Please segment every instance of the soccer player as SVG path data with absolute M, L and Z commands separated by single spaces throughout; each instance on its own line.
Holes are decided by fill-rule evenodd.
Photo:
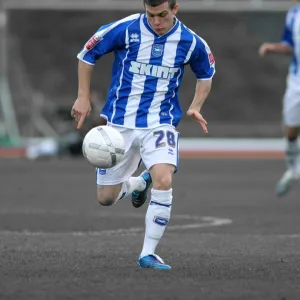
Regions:
M 286 16 L 285 25 L 282 37 L 281 42 L 277 43 L 263 43 L 259 49 L 259 54 L 263 56 L 269 53 L 277 53 L 291 56 L 292 58 L 287 79 L 287 85 L 283 100 L 283 120 L 285 128 L 284 131 L 284 135 L 286 139 L 286 147 L 285 152 L 287 164 L 287 169 L 277 184 L 276 192 L 278 196 L 284 196 L 295 181 L 300 178 L 300 154 L 298 144 L 298 139 L 300 123 L 300 5 L 298 4 L 289 10 Z
M 126 143 L 125 156 L 119 164 L 106 170 L 97 169 L 97 194 L 99 203 L 108 206 L 131 194 L 133 207 L 140 207 L 147 200 L 147 192 L 152 182 L 151 197 L 145 220 L 145 236 L 142 250 L 138 259 L 139 266 L 143 268 L 171 269 L 155 252 L 157 246 L 170 219 L 172 203 L 172 178 L 178 164 L 178 143 L 179 133 L 175 130 L 182 116 L 178 94 L 185 66 L 189 64 L 197 79 L 194 97 L 186 114 L 200 124 L 204 132 L 207 133 L 207 123 L 200 113 L 202 106 L 210 91 L 215 68 L 214 56 L 206 42 L 176 18 L 178 7 L 176 0 L 143 0 L 145 13 L 138 13 L 101 27 L 88 41 L 78 55 L 79 63 L 78 70 L 79 82 L 78 95 L 71 112 L 79 129 L 91 110 L 89 98 L 91 74 L 96 61 L 105 54 L 114 51 L 115 58 L 112 69 L 112 80 L 101 116 L 107 119 L 108 125 L 118 129 L 122 134 Z M 142 159 L 146 169 L 139 177 L 132 177 Z

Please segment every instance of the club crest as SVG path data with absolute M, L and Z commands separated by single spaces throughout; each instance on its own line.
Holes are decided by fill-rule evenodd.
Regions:
M 152 49 L 152 55 L 155 57 L 159 57 L 163 55 L 164 45 L 160 44 L 153 44 Z

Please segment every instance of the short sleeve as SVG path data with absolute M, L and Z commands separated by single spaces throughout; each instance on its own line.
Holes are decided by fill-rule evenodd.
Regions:
M 193 52 L 191 57 L 190 64 L 191 68 L 195 75 L 197 79 L 202 80 L 207 80 L 212 78 L 215 73 L 215 59 L 210 49 L 210 48 L 204 40 L 197 36 L 196 46 Z
M 281 40 L 281 42 L 287 44 L 292 47 L 294 47 L 293 31 L 293 27 L 295 20 L 296 12 L 294 8 L 287 13 L 285 21 L 285 24 Z
M 89 64 L 94 65 L 99 58 L 104 55 L 117 49 L 125 47 L 126 43 L 126 31 L 129 25 L 138 18 L 140 17 L 140 14 L 136 14 L 120 20 L 103 26 L 99 28 L 97 32 L 88 40 L 82 49 L 77 56 L 77 58 Z

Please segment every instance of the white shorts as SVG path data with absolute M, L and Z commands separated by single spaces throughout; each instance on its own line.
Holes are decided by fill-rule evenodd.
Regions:
M 292 87 L 288 87 L 286 90 L 283 100 L 283 119 L 284 125 L 291 127 L 300 127 L 300 91 L 299 87 L 298 89 Z
M 120 131 L 124 138 L 125 142 L 125 154 L 121 162 L 112 168 L 104 169 L 97 169 L 96 172 L 97 185 L 115 185 L 127 181 L 137 169 L 142 159 L 142 161 L 148 171 L 154 164 L 164 163 L 174 165 L 177 169 L 178 161 L 178 144 L 179 134 L 173 126 L 169 125 L 163 125 L 159 127 L 148 129 L 131 129 L 114 126 L 113 127 Z

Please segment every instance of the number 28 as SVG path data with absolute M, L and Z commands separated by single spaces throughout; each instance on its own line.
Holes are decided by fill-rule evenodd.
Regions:
M 177 147 L 176 146 L 175 136 L 173 132 L 169 131 L 165 131 L 161 130 L 153 132 L 153 135 L 157 137 L 157 139 L 155 143 L 155 146 L 156 148 L 165 147 L 167 143 L 167 145 L 173 148 Z M 166 138 L 166 143 L 164 140 L 165 136 Z

